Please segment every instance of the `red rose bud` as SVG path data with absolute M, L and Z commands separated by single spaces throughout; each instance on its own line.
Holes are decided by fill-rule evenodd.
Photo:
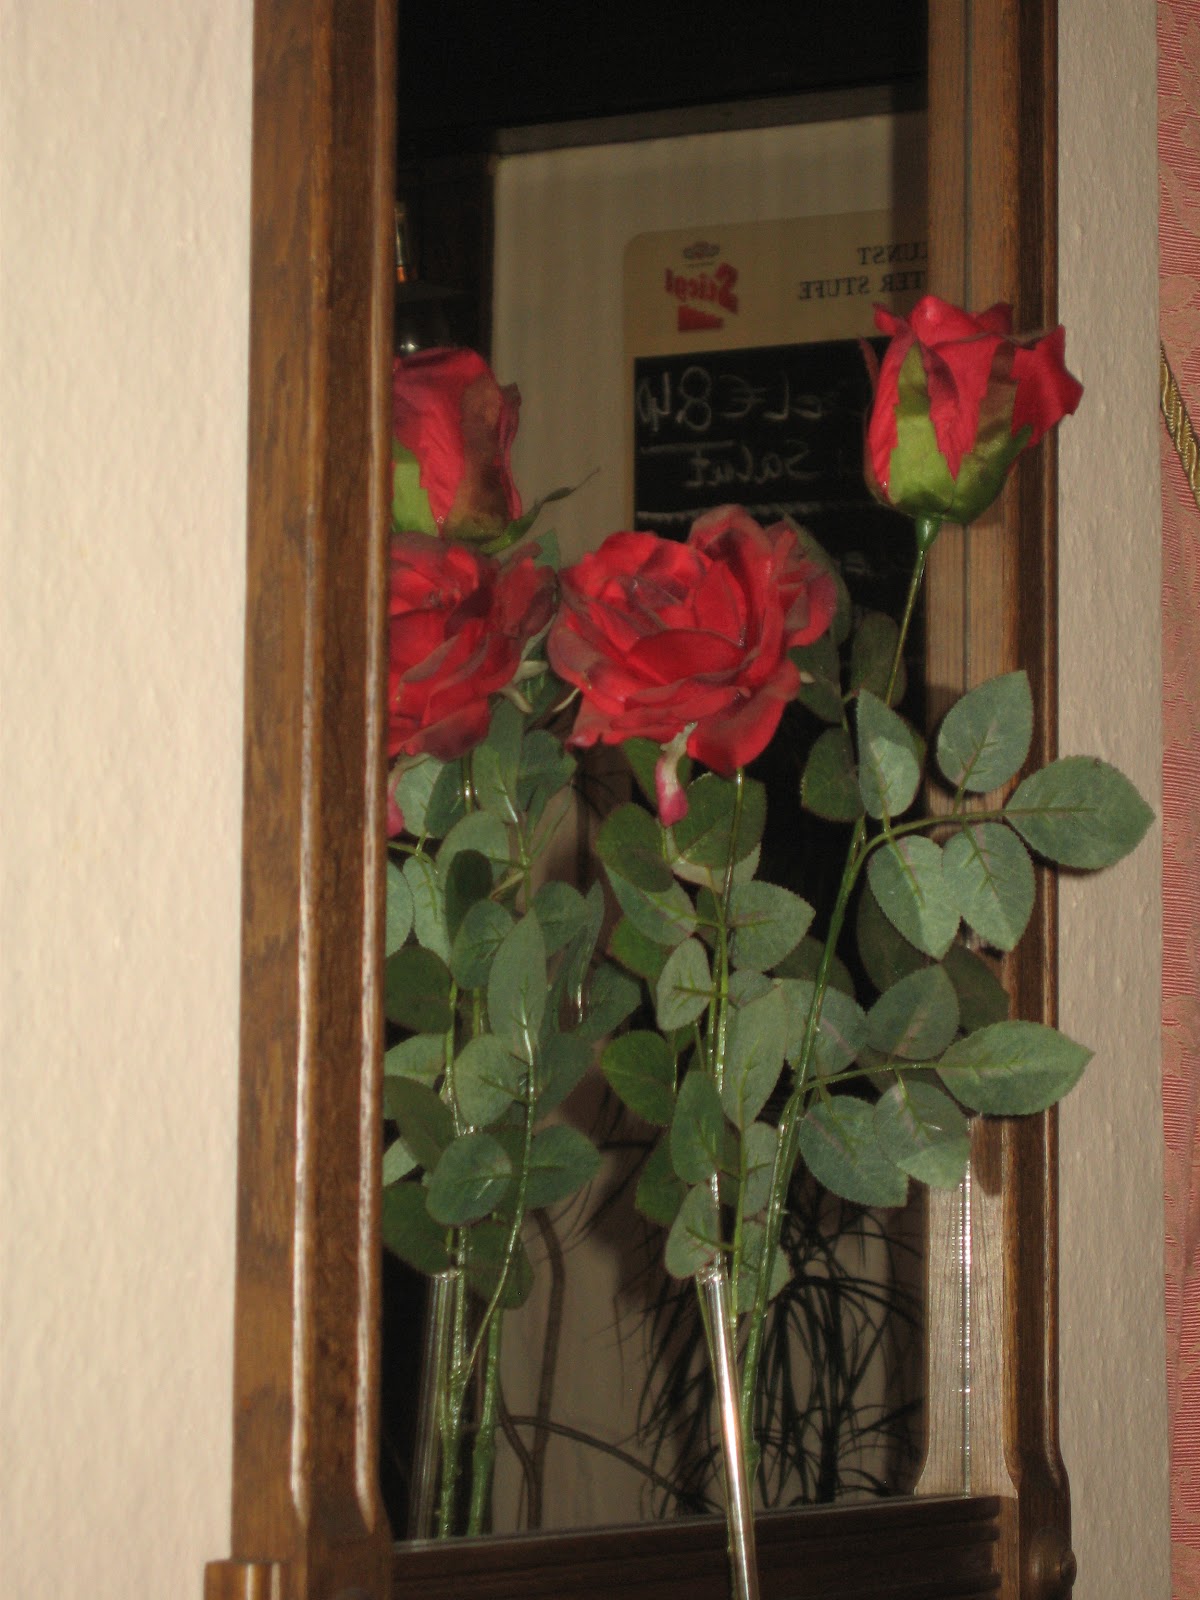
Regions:
M 504 565 L 467 546 L 403 532 L 392 538 L 389 603 L 388 759 L 429 753 L 443 761 L 458 758 L 483 740 L 490 725 L 490 696 L 511 683 L 528 644 L 547 627 L 554 609 L 555 581 L 552 571 L 536 566 L 529 550 Z
M 393 359 L 394 500 L 392 521 L 397 530 L 438 533 L 446 537 L 489 540 L 521 515 L 521 501 L 511 476 L 510 453 L 517 427 L 520 398 L 515 386 L 501 387 L 486 362 L 472 350 L 433 349 Z
M 876 327 L 893 337 L 876 372 L 872 353 L 867 351 L 876 393 L 866 435 L 866 478 L 875 497 L 913 517 L 969 523 L 982 514 L 998 495 L 1016 458 L 1078 406 L 1083 388 L 1064 367 L 1065 332 L 1061 326 L 1045 336 L 1018 340 L 1011 337 L 1011 308 L 999 303 L 975 317 L 933 296 L 924 297 L 906 319 L 877 306 Z
M 681 749 L 725 776 L 760 755 L 777 728 L 784 704 L 798 693 L 799 675 L 787 652 L 822 635 L 833 617 L 837 596 L 832 578 L 801 553 L 794 531 L 783 522 L 764 530 L 738 508 L 722 507 L 699 518 L 684 545 L 648 533 L 618 532 L 562 575 L 562 604 L 546 644 L 554 672 L 581 690 L 582 702 L 568 743 L 580 747 L 644 737 L 668 747 L 659 771 L 659 799 L 677 822 L 687 805 L 673 775 Z

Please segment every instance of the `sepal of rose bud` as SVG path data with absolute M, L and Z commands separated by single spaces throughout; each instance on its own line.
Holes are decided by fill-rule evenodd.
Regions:
M 678 767 L 686 752 L 687 742 L 696 725 L 692 723 L 686 726 L 668 743 L 664 745 L 655 768 L 656 801 L 660 820 L 664 827 L 670 827 L 683 820 L 689 811 L 686 793 L 679 779 Z

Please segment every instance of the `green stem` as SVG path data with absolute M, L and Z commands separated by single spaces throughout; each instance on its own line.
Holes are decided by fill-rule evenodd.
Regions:
M 479 1421 L 472 1456 L 472 1484 L 467 1532 L 470 1537 L 483 1533 L 490 1501 L 495 1459 L 495 1439 L 498 1417 L 500 1351 L 503 1318 L 498 1316 L 493 1318 L 488 1334 L 484 1389 Z
M 787 1195 L 797 1159 L 799 1131 L 807 1096 L 807 1081 L 829 977 L 851 895 L 868 850 L 865 818 L 859 818 L 854 828 L 814 984 L 814 991 L 795 1074 L 794 1085 L 781 1117 L 764 1228 L 764 1242 L 742 1369 L 741 1412 L 744 1437 L 753 1442 L 754 1401 L 764 1336 L 769 1288 L 773 1275 Z M 941 518 L 921 517 L 916 519 L 916 554 L 884 697 L 886 704 L 891 703 L 929 552 L 940 530 Z
M 452 1534 L 455 1501 L 460 1468 L 459 1454 L 462 1412 L 469 1366 L 464 1363 L 466 1339 L 466 1288 L 465 1267 L 466 1246 L 463 1234 L 459 1229 L 456 1261 L 459 1271 L 454 1293 L 452 1348 L 447 1387 L 441 1407 L 441 1486 L 437 1527 L 437 1538 L 446 1538 Z

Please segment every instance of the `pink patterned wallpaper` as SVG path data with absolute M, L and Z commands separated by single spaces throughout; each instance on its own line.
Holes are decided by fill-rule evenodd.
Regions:
M 1167 1362 L 1172 1494 L 1171 1519 L 1174 1600 L 1200 1600 L 1200 1074 L 1200 831 L 1196 824 L 1200 780 L 1200 507 L 1165 427 L 1162 434 L 1164 729 L 1164 956 L 1163 979 Z M 1200 418 L 1200 0 L 1159 0 L 1160 331 L 1165 353 L 1193 422 Z

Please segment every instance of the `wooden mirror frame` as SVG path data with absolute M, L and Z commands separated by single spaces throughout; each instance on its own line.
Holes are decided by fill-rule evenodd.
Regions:
M 395 25 L 393 0 L 255 0 L 242 988 L 231 1557 L 208 1565 L 205 1600 L 399 1600 L 437 1592 L 437 1555 L 415 1562 L 396 1557 L 378 1491 L 379 1231 L 385 557 L 388 496 Z M 980 1124 L 968 1194 L 931 1208 L 929 1450 L 920 1490 L 947 1498 L 805 1513 L 784 1565 L 820 1576 L 823 1597 L 929 1594 L 913 1563 L 958 1543 L 971 1549 L 936 1593 L 1050 1600 L 1072 1587 L 1068 1492 L 1057 1443 L 1057 1242 L 1055 1116 Z M 1055 320 L 1056 8 L 1053 0 L 930 0 L 930 286 L 971 306 L 1011 299 L 1018 327 L 1037 328 Z M 1035 758 L 1045 760 L 1055 744 L 1055 452 L 1046 447 L 1025 462 L 986 524 L 942 535 L 930 573 L 929 683 L 935 696 L 1022 662 L 1041 713 Z M 603 1533 L 578 1537 L 576 1568 L 651 1597 L 683 1591 L 668 1578 L 684 1544 L 701 1549 L 701 1534 L 651 1529 L 660 1559 L 639 1565 Z M 1052 1018 L 1054 999 L 1054 894 L 1043 882 L 1035 927 L 1008 970 L 1022 1016 Z M 507 1556 L 481 1546 L 455 1582 L 499 1595 Z M 524 1592 L 582 1593 L 568 1576 L 528 1586 L 546 1540 L 523 1543 Z M 971 1261 L 971 1315 L 963 1339 L 962 1260 Z M 965 1440 L 972 1498 L 960 1496 Z

